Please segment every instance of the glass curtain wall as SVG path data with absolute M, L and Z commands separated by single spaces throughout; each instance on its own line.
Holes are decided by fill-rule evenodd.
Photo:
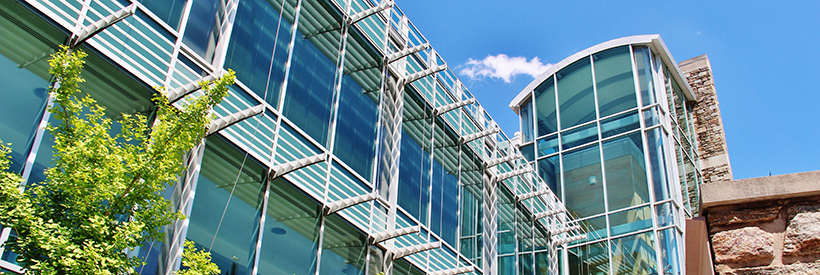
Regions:
M 686 100 L 681 87 L 672 74 L 678 70 L 668 67 L 647 45 L 625 45 L 606 49 L 581 58 L 559 70 L 531 91 L 530 100 L 521 104 L 521 125 L 523 133 L 531 134 L 533 138 L 525 138 L 521 148 L 522 154 L 535 156 L 530 160 L 538 174 L 576 216 L 587 232 L 587 239 L 570 243 L 565 254 L 570 274 L 655 274 L 663 272 L 679 274 L 681 254 L 674 239 L 682 234 L 682 225 L 676 221 L 679 209 L 684 209 L 690 215 L 697 199 L 700 173 L 697 164 L 696 145 L 692 143 L 692 103 Z M 526 263 L 530 258 L 520 258 L 519 265 Z M 537 252 L 535 258 L 536 268 L 539 261 Z

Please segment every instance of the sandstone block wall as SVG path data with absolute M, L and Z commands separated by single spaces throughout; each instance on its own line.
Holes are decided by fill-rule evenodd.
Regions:
M 820 274 L 820 194 L 820 171 L 760 178 L 748 179 L 715 184 L 704 184 L 702 191 L 706 193 L 720 193 L 720 196 L 704 196 L 704 207 L 715 266 L 715 274 Z
M 697 136 L 698 150 L 704 183 L 727 181 L 733 180 L 731 168 L 719 105 L 712 76 L 711 66 L 706 55 L 702 55 L 679 63 L 679 66 L 684 76 L 698 99 L 693 109 L 694 125 Z

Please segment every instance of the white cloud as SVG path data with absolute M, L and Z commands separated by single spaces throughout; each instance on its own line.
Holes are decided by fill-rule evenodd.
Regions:
M 554 64 L 545 64 L 540 61 L 538 57 L 534 57 L 528 61 L 525 57 L 510 57 L 505 54 L 499 54 L 494 56 L 490 55 L 481 60 L 476 60 L 471 58 L 462 66 L 466 67 L 459 72 L 472 80 L 479 79 L 486 77 L 502 79 L 504 82 L 509 83 L 518 75 L 529 75 L 535 78 Z

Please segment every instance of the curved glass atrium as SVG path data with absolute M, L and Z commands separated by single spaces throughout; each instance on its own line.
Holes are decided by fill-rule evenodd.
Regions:
M 542 179 L 574 215 L 587 232 L 588 239 L 567 244 L 562 252 L 563 267 L 571 274 L 681 274 L 683 257 L 683 219 L 697 214 L 699 199 L 698 185 L 702 183 L 691 115 L 693 95 L 659 36 L 647 35 L 621 38 L 606 42 L 577 53 L 552 67 L 530 84 L 510 105 L 521 116 L 521 151 Z

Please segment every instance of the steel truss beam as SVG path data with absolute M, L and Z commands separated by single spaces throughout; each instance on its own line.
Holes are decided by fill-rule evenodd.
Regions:
M 391 239 L 405 235 L 416 233 L 420 232 L 420 226 L 415 226 L 411 227 L 407 227 L 393 230 L 389 231 L 379 232 L 371 234 L 370 239 L 372 244 L 380 243 Z
M 491 135 L 499 132 L 499 128 L 495 128 L 493 129 L 487 130 L 480 132 L 475 133 L 466 135 L 459 137 L 459 141 L 462 145 L 463 144 L 473 141 L 477 139 Z
M 408 75 L 403 78 L 401 82 L 401 86 L 407 85 L 420 79 L 431 75 L 447 69 L 447 65 L 440 65 L 438 66 L 429 68 L 412 74 Z
M 269 175 L 269 179 L 272 180 L 294 171 L 308 166 L 317 163 L 327 160 L 328 154 L 323 153 L 318 155 L 303 158 L 285 163 L 279 164 L 271 168 L 271 171 Z
M 561 228 L 549 231 L 554 235 L 556 235 L 568 232 L 577 230 L 581 230 L 581 226 L 579 225 L 575 225 L 573 226 L 568 226 Z
M 572 242 L 582 240 L 587 238 L 586 234 L 582 234 L 580 235 L 579 235 L 568 237 L 561 238 L 553 237 L 552 240 L 555 246 L 561 245 Z
M 394 261 L 410 255 L 414 254 L 433 249 L 441 248 L 441 242 L 434 242 L 432 243 L 428 243 L 406 247 L 400 248 L 395 250 L 393 254 L 393 259 Z
M 426 273 L 429 275 L 455 275 L 472 272 L 474 271 L 474 267 L 470 266 L 466 267 L 455 268 L 451 269 L 432 272 Z
M 525 200 L 539 196 L 548 194 L 551 191 L 548 189 L 544 189 L 546 190 L 536 191 L 519 195 L 516 195 L 516 201 L 520 202 Z
M 564 212 L 564 210 L 562 209 L 554 209 L 556 210 L 551 210 L 549 211 L 537 213 L 533 215 L 534 219 L 534 220 L 538 220 L 551 216 Z
M 486 162 L 485 165 L 486 168 L 494 167 L 503 163 L 519 159 L 522 156 L 518 155 L 510 155 L 510 156 L 499 158 L 494 159 Z
M 526 168 L 516 170 L 508 172 L 498 174 L 493 177 L 493 181 L 495 182 L 499 182 L 509 178 L 525 174 L 533 171 L 532 170 L 528 165 Z
M 385 59 L 385 64 L 389 64 L 401 59 L 411 54 L 413 54 L 429 48 L 430 47 L 429 43 L 425 43 L 420 45 L 408 48 L 386 55 L 384 59 Z
M 206 76 L 195 81 L 169 91 L 166 95 L 170 104 L 171 104 L 188 95 L 202 88 L 204 84 L 209 84 L 217 79 L 223 75 L 223 73 L 217 73 L 219 74 L 210 75 Z
M 392 8 L 394 4 L 392 0 L 386 0 L 378 5 L 362 11 L 355 14 L 344 17 L 342 23 L 332 24 L 315 33 L 309 34 L 303 36 L 304 39 L 308 39 L 317 35 L 329 32 L 340 30 L 344 27 L 351 26 L 370 16 L 387 9 Z
M 236 112 L 237 113 L 230 114 L 224 117 L 213 120 L 210 124 L 206 136 L 209 136 L 218 132 L 228 127 L 241 121 L 263 113 L 265 109 L 264 105 L 261 104 L 256 106 Z
M 134 14 L 138 5 L 132 4 L 124 8 L 95 22 L 88 26 L 84 27 L 72 35 L 67 45 L 71 48 L 75 48 L 93 36 L 120 21 Z
M 328 203 L 323 207 L 323 215 L 327 216 L 349 207 L 351 207 L 365 202 L 372 201 L 377 199 L 377 194 L 372 193 L 365 194 L 340 200 Z
M 471 98 L 471 99 L 464 100 L 446 105 L 438 107 L 433 110 L 433 114 L 434 116 L 438 116 L 444 114 L 448 112 L 468 105 L 476 103 L 475 99 Z

